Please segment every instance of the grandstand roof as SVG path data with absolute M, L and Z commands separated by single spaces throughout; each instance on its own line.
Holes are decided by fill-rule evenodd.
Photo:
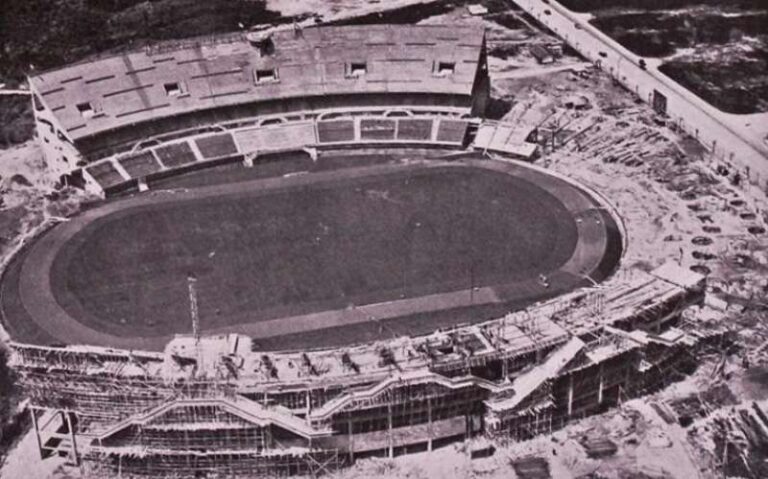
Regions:
M 268 34 L 242 33 L 180 41 L 82 63 L 43 73 L 31 78 L 31 84 L 74 140 L 131 124 L 211 108 L 281 98 L 355 93 L 412 92 L 463 95 L 471 94 L 484 34 L 482 27 L 449 25 L 366 25 L 335 27 L 331 26 L 313 27 L 300 30 L 289 27 Z

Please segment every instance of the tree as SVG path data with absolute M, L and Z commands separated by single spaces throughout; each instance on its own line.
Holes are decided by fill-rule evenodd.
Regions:
M 17 397 L 16 376 L 8 364 L 9 351 L 4 344 L 0 344 L 0 442 L 2 442 L 3 432 L 6 426 L 12 417 L 14 413 Z

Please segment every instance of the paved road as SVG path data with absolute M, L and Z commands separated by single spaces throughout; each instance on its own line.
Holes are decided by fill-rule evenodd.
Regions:
M 708 104 L 657 70 L 655 61 L 647 60 L 647 71 L 638 67 L 639 57 L 628 51 L 612 39 L 589 24 L 587 15 L 573 13 L 553 0 L 513 0 L 516 4 L 540 21 L 588 59 L 596 63 L 645 101 L 652 102 L 654 89 L 666 96 L 668 104 L 667 110 L 672 121 L 699 140 L 724 162 L 732 164 L 747 173 L 752 182 L 764 186 L 768 178 L 768 147 L 752 132 L 735 128 L 727 115 Z

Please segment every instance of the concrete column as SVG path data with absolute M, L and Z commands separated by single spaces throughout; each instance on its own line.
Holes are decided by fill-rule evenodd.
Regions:
M 432 130 L 430 134 L 430 140 L 432 141 L 436 141 L 439 127 L 439 124 L 441 120 L 439 118 L 435 118 L 432 122 Z
M 348 444 L 349 456 L 350 464 L 354 459 L 354 444 L 353 423 L 350 417 L 348 420 Z
M 354 137 L 354 141 L 360 141 L 361 139 L 361 118 L 359 117 L 354 117 L 353 119 Z
M 206 160 L 204 156 L 198 147 L 196 142 L 193 140 L 188 140 L 187 142 L 196 159 L 196 162 L 202 162 Z
M 129 180 L 132 178 L 130 174 L 125 169 L 120 162 L 113 159 L 114 160 L 108 160 L 107 162 L 111 164 L 125 180 Z
M 604 387 L 603 368 L 603 363 L 600 363 L 599 368 L 598 374 L 599 378 L 598 401 L 598 403 L 600 406 L 603 402 L 603 391 Z
M 572 414 L 573 396 L 574 396 L 573 385 L 573 374 L 570 374 L 569 377 L 568 400 L 567 409 L 567 413 L 569 417 L 569 419 Z
M 428 420 L 428 441 L 427 443 L 428 451 L 433 451 L 433 446 L 432 442 L 433 438 L 432 419 L 431 397 L 427 397 Z
M 73 462 L 75 466 L 79 465 L 79 457 L 76 443 L 75 434 L 71 419 L 71 414 L 63 412 L 62 413 L 66 419 L 67 426 L 69 431 L 70 438 L 72 445 Z
M 504 382 L 508 382 L 509 370 L 508 360 L 509 359 L 506 358 L 502 359 L 502 378 Z
M 394 455 L 394 450 L 392 432 L 393 427 L 392 426 L 392 408 L 391 403 L 387 403 L 387 415 L 388 425 L 387 429 L 388 435 L 388 441 L 389 445 L 388 450 L 388 457 L 393 459 Z

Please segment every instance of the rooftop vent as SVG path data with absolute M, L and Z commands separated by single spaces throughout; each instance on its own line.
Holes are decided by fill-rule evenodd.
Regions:
M 352 62 L 347 64 L 346 73 L 348 77 L 361 77 L 365 75 L 368 71 L 366 62 Z
M 455 71 L 455 62 L 447 62 L 439 61 L 435 63 L 433 69 L 434 74 L 438 76 L 447 76 L 452 75 Z
M 94 116 L 95 112 L 93 107 L 90 102 L 81 103 L 76 105 L 77 109 L 84 118 L 90 118 Z
M 256 69 L 254 72 L 254 79 L 256 84 L 275 82 L 279 80 L 277 69 Z
M 182 95 L 183 91 L 180 83 L 176 82 L 170 83 L 164 83 L 164 88 L 166 95 L 171 96 L 177 96 Z

